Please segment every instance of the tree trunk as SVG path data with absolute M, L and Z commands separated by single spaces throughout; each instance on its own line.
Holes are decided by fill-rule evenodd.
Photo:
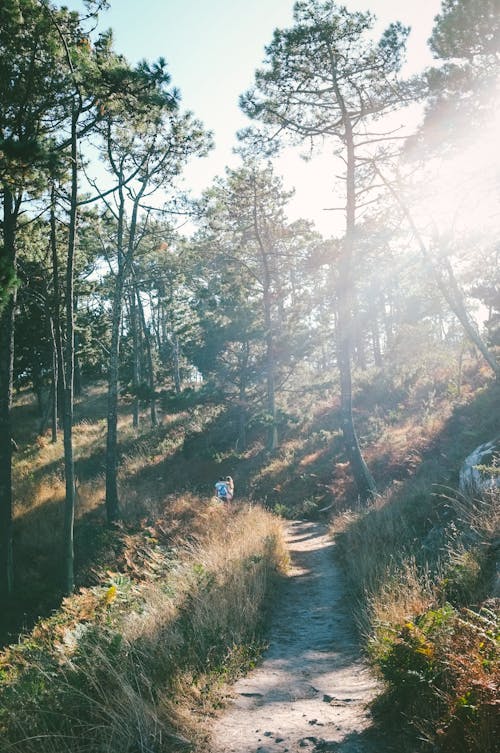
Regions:
M 123 280 L 124 270 L 122 265 L 116 278 L 112 313 L 112 322 L 110 355 L 108 375 L 108 403 L 107 426 L 106 463 L 106 508 L 107 520 L 110 525 L 120 517 L 117 479 L 118 456 L 117 443 L 117 417 L 118 403 L 119 367 L 120 328 L 122 309 Z
M 347 153 L 346 200 L 346 228 L 343 253 L 339 263 L 338 292 L 338 325 L 337 329 L 338 345 L 338 364 L 340 375 L 341 401 L 341 424 L 345 448 L 360 498 L 364 501 L 376 493 L 375 483 L 362 455 L 354 423 L 352 409 L 352 386 L 351 363 L 352 342 L 354 334 L 352 308 L 353 292 L 352 269 L 354 249 L 356 199 L 355 198 L 355 157 L 352 125 L 339 90 L 337 96 L 342 108 Z
M 52 441 L 57 441 L 57 433 L 59 414 L 63 407 L 64 403 L 65 373 L 64 354 L 62 338 L 62 332 L 60 315 L 61 309 L 57 247 L 56 219 L 55 214 L 55 187 L 52 185 L 51 198 L 50 227 L 50 239 L 52 263 L 53 291 L 53 339 L 54 355 L 56 363 L 53 367 L 54 380 L 56 385 L 53 413 Z
M 135 196 L 130 226 L 127 248 L 125 251 L 124 244 L 125 201 L 122 185 L 123 176 L 119 173 L 119 205 L 117 239 L 118 268 L 115 280 L 112 314 L 111 341 L 108 374 L 108 402 L 107 425 L 106 464 L 106 512 L 108 525 L 119 519 L 120 512 L 117 477 L 118 461 L 117 432 L 118 397 L 119 387 L 119 361 L 122 308 L 125 282 L 130 272 L 134 252 L 138 210 L 142 194 L 146 186 L 146 181 L 144 181 L 142 190 Z
M 381 368 L 383 364 L 382 357 L 381 340 L 377 309 L 375 296 L 375 292 L 372 288 L 369 295 L 369 315 L 371 334 L 372 352 L 375 365 L 377 368 Z
M 82 393 L 82 378 L 80 362 L 78 353 L 80 345 L 78 331 L 76 331 L 74 337 L 74 396 L 81 397 Z M 78 297 L 75 295 L 74 308 L 74 317 L 76 320 L 78 305 Z
M 56 444 L 58 437 L 58 369 L 58 364 L 57 345 L 54 321 L 52 317 L 50 317 L 50 326 L 52 346 L 52 369 L 51 392 L 51 442 Z
M 444 260 L 444 268 L 446 279 L 431 255 L 414 221 L 410 211 L 399 194 L 376 167 L 376 171 L 402 210 L 408 222 L 418 244 L 423 257 L 448 305 L 460 322 L 468 338 L 479 350 L 494 373 L 496 380 L 500 382 L 500 365 L 481 337 L 470 317 L 465 305 L 464 297 L 458 285 L 451 265 L 447 259 Z
M 112 311 L 111 340 L 108 371 L 108 400 L 107 423 L 106 458 L 106 512 L 108 524 L 111 524 L 118 519 L 120 514 L 117 479 L 118 455 L 117 440 L 117 418 L 118 404 L 119 370 L 120 331 L 122 311 L 122 302 L 126 268 L 125 264 L 123 244 L 124 228 L 124 197 L 120 189 L 120 206 L 119 210 L 117 247 L 118 253 L 118 267 L 115 282 Z
M 174 334 L 172 336 L 172 349 L 173 367 L 173 371 L 175 391 L 178 396 L 181 391 L 182 386 L 181 382 L 180 365 L 180 347 L 178 335 Z
M 267 250 L 260 232 L 257 208 L 256 186 L 254 175 L 253 190 L 253 215 L 254 231 L 261 255 L 263 267 L 263 300 L 266 348 L 267 395 L 267 410 L 270 422 L 268 433 L 267 448 L 272 451 L 276 450 L 279 446 L 276 419 L 275 374 L 275 354 L 271 296 L 271 277 Z
M 36 398 L 37 411 L 39 422 L 39 434 L 43 434 L 43 428 L 45 412 L 43 391 L 43 382 L 40 361 L 35 351 L 31 369 L 32 375 L 32 385 L 34 394 Z
M 440 286 L 442 292 L 446 291 L 446 299 L 450 307 L 457 317 L 470 341 L 477 347 L 494 373 L 497 381 L 500 381 L 500 364 L 489 350 L 486 344 L 479 333 L 475 325 L 472 321 L 466 308 L 463 295 L 456 280 L 453 270 L 447 258 L 444 264 L 447 277 L 443 287 Z
M 266 334 L 266 353 L 267 375 L 267 407 L 269 416 L 271 421 L 268 434 L 268 450 L 274 450 L 278 448 L 278 434 L 276 422 L 275 374 L 274 338 L 273 337 L 269 286 L 265 284 L 264 297 L 265 320 Z
M 139 428 L 139 399 L 138 394 L 140 379 L 140 360 L 137 315 L 137 311 L 134 291 L 129 297 L 130 313 L 130 324 L 132 332 L 133 362 L 132 384 L 133 390 L 132 419 L 134 429 Z
M 138 308 L 146 349 L 147 366 L 148 376 L 148 385 L 150 393 L 150 413 L 152 426 L 157 426 L 158 423 L 156 410 L 155 387 L 154 371 L 152 353 L 150 332 L 146 322 L 144 310 L 139 290 L 135 288 L 136 297 Z
M 14 577 L 12 534 L 12 433 L 11 414 L 14 352 L 14 332 L 16 297 L 16 287 L 11 291 L 3 291 L 7 297 L 0 314 L 0 598 L 4 604 L 12 597 Z M 9 187 L 4 184 L 3 189 L 4 196 L 3 203 L 4 214 L 3 223 L 3 249 L 0 245 L 0 259 L 3 263 L 3 271 L 9 278 L 12 273 L 12 282 L 15 286 L 16 258 L 16 214 L 12 193 Z
M 365 371 L 367 367 L 365 344 L 365 334 L 364 330 L 365 316 L 361 314 L 359 307 L 358 297 L 353 290 L 352 297 L 352 304 L 353 308 L 352 313 L 352 320 L 354 332 L 353 335 L 353 340 L 354 360 L 356 367 L 362 371 Z
M 243 353 L 240 362 L 239 400 L 238 407 L 239 411 L 238 420 L 238 447 L 240 451 L 245 451 L 247 446 L 247 412 L 248 412 L 246 391 L 247 389 L 247 381 L 249 354 L 249 344 L 247 340 L 244 345 Z
M 72 432 L 73 424 L 74 351 L 74 262 L 76 243 L 78 178 L 77 130 L 78 112 L 75 108 L 72 114 L 71 137 L 71 196 L 66 279 L 66 346 L 63 418 L 65 483 L 64 532 L 63 546 L 64 554 L 64 589 L 67 594 L 71 594 L 74 589 L 74 526 L 75 504 L 75 481 Z

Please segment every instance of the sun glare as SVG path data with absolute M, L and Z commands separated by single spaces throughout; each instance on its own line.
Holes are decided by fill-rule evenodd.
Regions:
M 500 107 L 496 107 L 495 116 L 487 127 L 478 128 L 476 133 L 463 134 L 463 147 L 455 150 L 451 155 L 433 161 L 426 166 L 424 175 L 425 187 L 420 198 L 415 203 L 415 210 L 419 216 L 420 223 L 430 225 L 440 233 L 466 234 L 479 233 L 483 234 L 497 232 L 500 221 L 499 189 L 500 185 L 500 156 L 498 152 L 498 134 L 500 130 Z M 460 135 L 456 141 L 460 143 Z

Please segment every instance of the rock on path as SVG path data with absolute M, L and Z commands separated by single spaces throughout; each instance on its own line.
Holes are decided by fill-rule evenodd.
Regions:
M 380 748 L 373 737 L 366 705 L 377 693 L 377 684 L 359 653 L 353 624 L 346 601 L 343 576 L 332 556 L 333 544 L 324 527 L 314 522 L 299 522 L 288 525 L 288 536 L 292 565 L 288 578 L 277 596 L 270 636 L 270 645 L 259 668 L 237 682 L 234 687 L 234 699 L 215 725 L 210 749 L 212 753 L 314 753 L 333 751 L 341 753 L 379 753 L 388 747 Z

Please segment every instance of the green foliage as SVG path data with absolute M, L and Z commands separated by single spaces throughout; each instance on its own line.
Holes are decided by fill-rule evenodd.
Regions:
M 0 314 L 9 301 L 9 299 L 13 292 L 19 284 L 19 280 L 16 273 L 11 263 L 0 254 Z
M 450 560 L 447 564 L 440 585 L 443 593 L 451 602 L 459 604 L 464 604 L 471 603 L 474 599 L 478 592 L 478 587 L 481 583 L 486 554 L 482 548 L 478 548 L 454 552 Z
M 396 633 L 379 662 L 383 676 L 390 684 L 391 688 L 383 702 L 397 708 L 442 751 L 465 753 L 493 751 L 499 728 L 496 691 L 500 670 L 500 614 L 487 608 L 477 611 L 455 609 L 448 604 L 441 608 L 430 610 L 422 615 L 414 622 L 408 622 Z
M 441 13 L 437 16 L 429 43 L 434 54 L 442 63 L 439 67 L 431 68 L 427 74 L 427 84 L 430 97 L 423 133 L 428 148 L 433 146 L 441 150 L 458 146 L 471 136 L 477 135 L 476 129 L 488 125 L 488 118 L 494 110 L 496 99 L 494 93 L 499 72 L 500 30 L 500 6 L 498 0 L 443 0 Z
M 443 0 L 440 14 L 435 19 L 435 24 L 430 41 L 430 46 L 436 57 L 443 59 L 460 58 L 470 61 L 477 55 L 494 55 L 500 51 L 500 4 L 498 0 Z
M 350 116 L 356 123 L 368 115 L 379 114 L 397 106 L 403 92 L 397 78 L 409 29 L 399 24 L 393 24 L 384 32 L 378 44 L 371 40 L 369 33 L 374 23 L 374 17 L 369 13 L 353 12 L 331 0 L 308 0 L 294 5 L 294 27 L 275 30 L 273 39 L 266 49 L 266 67 L 256 72 L 255 87 L 241 97 L 241 106 L 249 117 L 261 120 L 266 125 L 277 124 L 302 138 L 322 137 L 326 134 L 341 137 L 345 125 L 342 115 L 343 103 L 348 101 Z

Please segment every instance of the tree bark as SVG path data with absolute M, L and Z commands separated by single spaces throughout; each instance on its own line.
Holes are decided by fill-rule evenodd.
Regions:
M 123 175 L 118 175 L 120 180 L 117 243 L 118 267 L 116 276 L 112 312 L 111 340 L 108 375 L 108 402 L 107 425 L 106 464 L 106 512 L 108 525 L 119 519 L 120 515 L 117 474 L 118 465 L 117 428 L 119 381 L 119 366 L 120 338 L 123 300 L 125 283 L 130 272 L 134 251 L 138 211 L 141 198 L 147 182 L 143 181 L 143 189 L 135 196 L 130 225 L 127 248 L 124 247 L 125 201 L 123 193 Z
M 263 267 L 263 301 L 265 330 L 266 352 L 267 392 L 267 409 L 270 421 L 267 444 L 268 450 L 275 451 L 279 446 L 276 416 L 275 359 L 274 334 L 272 316 L 271 285 L 271 278 L 268 255 L 264 241 L 261 236 L 257 207 L 256 184 L 254 175 L 253 188 L 253 219 L 255 236 L 261 255 Z
M 264 303 L 266 338 L 266 358 L 267 380 L 267 407 L 271 422 L 268 435 L 268 449 L 273 451 L 278 448 L 278 434 L 276 422 L 275 372 L 275 364 L 274 343 L 271 312 L 270 292 L 268 280 L 264 288 Z
M 179 339 L 177 335 L 173 332 L 172 339 L 172 350 L 173 368 L 173 372 L 175 392 L 178 396 L 181 392 L 182 384 L 181 384 L 180 361 L 180 348 Z
M 53 317 L 50 317 L 50 325 L 52 348 L 52 369 L 51 392 L 51 442 L 56 444 L 58 437 L 58 366 L 57 343 L 56 339 L 54 322 Z
M 117 479 L 118 455 L 117 442 L 117 421 L 119 374 L 120 329 L 122 312 L 122 301 L 125 278 L 124 239 L 124 200 L 123 193 L 120 187 L 120 203 L 118 221 L 117 248 L 118 254 L 118 267 L 115 282 L 112 311 L 111 340 L 108 373 L 108 401 L 107 424 L 106 459 L 106 512 L 108 524 L 111 524 L 118 519 L 120 514 Z
M 62 409 L 64 401 L 65 371 L 61 321 L 60 315 L 61 309 L 59 278 L 59 266 L 57 252 L 57 240 L 55 206 L 55 189 L 53 185 L 51 193 L 50 234 L 50 240 L 52 264 L 52 270 L 53 298 L 52 302 L 53 310 L 53 341 L 55 352 L 55 357 L 56 365 L 52 367 L 55 378 L 55 403 L 53 409 L 52 441 L 57 441 L 57 431 L 58 427 L 59 413 Z
M 371 288 L 369 295 L 369 315 L 371 335 L 372 350 L 374 362 L 377 368 L 381 368 L 383 364 L 381 345 L 381 339 L 376 301 L 374 288 Z
M 65 477 L 65 493 L 63 549 L 64 553 L 64 589 L 67 594 L 71 594 L 74 589 L 74 526 L 75 504 L 75 480 L 72 431 L 73 425 L 74 354 L 74 262 L 76 243 L 78 176 L 77 134 L 78 110 L 74 107 L 72 114 L 71 133 L 71 195 L 65 294 L 66 298 L 66 347 L 63 414 L 64 457 Z
M 238 446 L 240 451 L 246 450 L 247 444 L 247 415 L 248 411 L 246 390 L 247 392 L 247 382 L 249 354 L 249 344 L 248 341 L 244 343 L 243 352 L 240 362 L 239 402 L 238 406 L 239 410 L 238 425 Z
M 146 348 L 147 367 L 148 375 L 148 385 L 150 392 L 150 413 L 152 426 L 157 426 L 158 424 L 156 409 L 155 388 L 154 370 L 153 363 L 150 332 L 146 322 L 144 310 L 139 290 L 135 287 L 135 291 L 139 314 Z
M 341 424 L 346 452 L 355 481 L 360 498 L 364 501 L 376 493 L 376 485 L 361 452 L 352 414 L 352 385 L 351 362 L 352 343 L 354 335 L 353 326 L 353 290 L 352 269 L 354 250 L 356 222 L 355 151 L 352 124 L 340 90 L 337 88 L 336 94 L 341 110 L 344 129 L 347 159 L 346 186 L 346 226 L 343 252 L 340 257 L 338 283 L 338 322 L 337 329 L 338 351 L 338 364 L 340 377 L 341 399 Z
M 12 429 L 11 416 L 14 350 L 14 332 L 16 297 L 16 287 L 7 292 L 8 297 L 0 314 L 0 598 L 5 604 L 11 597 L 13 592 L 14 576 L 12 533 L 12 508 L 13 504 L 12 485 Z M 4 211 L 3 226 L 3 250 L 0 245 L 0 256 L 6 274 L 15 276 L 16 268 L 16 213 L 13 196 L 9 186 L 3 185 L 3 207 Z
M 130 314 L 130 324 L 132 332 L 133 362 L 132 382 L 133 390 L 132 417 L 133 428 L 139 428 L 139 399 L 138 394 L 140 379 L 140 360 L 137 315 L 137 311 L 135 297 L 135 291 L 129 296 Z
M 78 351 L 80 346 L 78 330 L 74 335 L 74 397 L 81 397 L 82 393 L 82 377 L 80 361 Z M 74 318 L 76 321 L 78 306 L 78 297 L 75 295 L 74 306 Z

